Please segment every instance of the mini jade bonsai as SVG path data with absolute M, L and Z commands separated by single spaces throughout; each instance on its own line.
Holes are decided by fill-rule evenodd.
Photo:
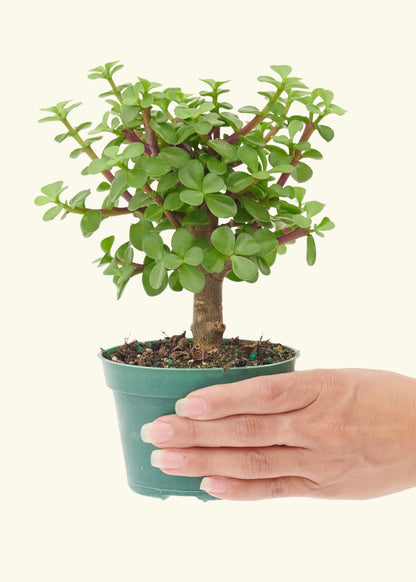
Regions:
M 101 241 L 102 256 L 97 262 L 105 268 L 104 274 L 112 276 L 120 297 L 128 282 L 140 275 L 144 289 L 149 296 L 160 295 L 168 286 L 174 291 L 187 290 L 194 294 L 192 333 L 194 348 L 206 353 L 221 345 L 225 328 L 222 311 L 222 289 L 224 278 L 255 283 L 260 274 L 268 275 L 277 256 L 285 253 L 289 244 L 301 238 L 306 238 L 307 264 L 313 265 L 317 256 L 314 235 L 321 236 L 335 226 L 328 217 L 315 219 L 325 205 L 315 200 L 305 201 L 305 187 L 287 184 L 289 178 L 301 185 L 312 177 L 309 161 L 322 158 L 321 152 L 311 146 L 310 139 L 315 132 L 328 142 L 334 137 L 334 131 L 322 122 L 330 114 L 342 115 L 346 111 L 333 103 L 333 92 L 319 88 L 310 91 L 300 78 L 292 76 L 288 65 L 271 66 L 274 76 L 257 77 L 268 86 L 258 93 L 266 100 L 263 109 L 249 104 L 238 111 L 251 119 L 243 121 L 221 97 L 227 91 L 224 80 L 202 79 L 207 87 L 196 96 L 187 94 L 177 87 L 161 90 L 160 85 L 139 77 L 136 82 L 118 85 L 113 77 L 123 66 L 116 61 L 90 70 L 89 78 L 106 80 L 110 89 L 100 95 L 110 107 L 98 125 L 85 134 L 91 123 L 71 124 L 69 113 L 81 104 L 64 101 L 43 110 L 51 113 L 40 122 L 59 121 L 66 131 L 56 136 L 57 143 L 72 138 L 79 146 L 69 154 L 73 159 L 85 153 L 91 160 L 82 171 L 83 175 L 101 175 L 106 179 L 97 183 L 96 190 L 104 199 L 93 208 L 86 204 L 91 189 L 82 190 L 68 200 L 63 201 L 64 184 L 61 180 L 44 186 L 35 201 L 38 206 L 52 204 L 42 218 L 46 221 L 72 213 L 81 215 L 81 233 L 87 238 L 99 229 L 101 222 L 122 215 L 130 215 L 128 240 L 113 250 L 115 237 L 110 236 Z M 104 137 L 109 137 L 99 156 L 91 146 Z M 138 251 L 143 259 L 135 258 Z

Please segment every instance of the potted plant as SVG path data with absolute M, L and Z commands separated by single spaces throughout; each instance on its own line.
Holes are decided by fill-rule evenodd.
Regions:
M 247 105 L 238 111 L 251 117 L 244 122 L 222 98 L 225 82 L 203 78 L 206 88 L 197 96 L 187 94 L 177 87 L 162 90 L 160 85 L 140 77 L 133 83 L 117 84 L 113 76 L 123 66 L 115 61 L 90 70 L 89 78 L 105 80 L 110 87 L 102 95 L 109 107 L 98 125 L 85 134 L 91 123 L 71 124 L 69 113 L 81 103 L 61 102 L 44 110 L 49 113 L 40 122 L 59 121 L 66 130 L 55 137 L 57 142 L 74 139 L 78 146 L 69 154 L 73 159 L 85 154 L 91 161 L 80 173 L 99 177 L 96 190 L 101 199 L 98 204 L 86 203 L 92 190 L 86 189 L 63 201 L 63 181 L 56 181 L 43 187 L 35 202 L 38 206 L 51 205 L 42 218 L 46 221 L 71 213 L 81 215 L 81 233 L 87 238 L 97 231 L 103 221 L 123 215 L 130 216 L 128 238 L 114 248 L 115 236 L 108 236 L 101 241 L 102 256 L 97 261 L 113 279 L 120 297 L 128 282 L 140 279 L 146 293 L 154 297 L 168 288 L 176 292 L 187 290 L 194 295 L 192 339 L 181 334 L 160 340 L 133 342 L 102 351 L 101 357 L 107 382 L 114 392 L 130 488 L 138 493 L 164 498 L 171 495 L 193 495 L 205 500 L 211 496 L 199 490 L 199 479 L 166 475 L 149 465 L 152 446 L 140 440 L 140 427 L 164 414 L 173 413 L 175 402 L 197 388 L 217 383 L 226 383 L 262 374 L 293 371 L 297 352 L 282 345 L 260 340 L 223 339 L 222 287 L 225 280 L 254 283 L 262 275 L 268 275 L 277 256 L 285 253 L 288 245 L 301 238 L 306 239 L 307 263 L 313 266 L 316 256 L 315 236 L 321 237 L 335 226 L 328 217 L 316 219 L 325 206 L 322 202 L 305 200 L 306 189 L 301 185 L 312 177 L 311 160 L 321 159 L 321 153 L 311 145 L 312 134 L 318 134 L 326 141 L 331 141 L 335 132 L 322 121 L 330 114 L 342 115 L 345 111 L 333 103 L 333 92 L 319 88 L 311 91 L 286 65 L 272 66 L 273 75 L 257 78 L 267 86 L 259 94 L 266 100 L 263 109 Z M 108 138 L 99 156 L 93 145 L 104 137 Z

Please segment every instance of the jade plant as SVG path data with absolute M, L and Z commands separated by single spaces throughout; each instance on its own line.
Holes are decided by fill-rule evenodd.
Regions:
M 315 200 L 306 201 L 304 183 L 313 176 L 309 161 L 322 159 L 322 154 L 310 144 L 313 133 L 329 143 L 335 132 L 322 121 L 331 114 L 341 115 L 346 111 L 333 103 L 333 92 L 320 88 L 309 90 L 287 65 L 271 66 L 273 76 L 257 77 L 266 87 L 258 93 L 266 100 L 262 109 L 250 104 L 234 112 L 231 104 L 223 100 L 226 81 L 200 79 L 206 86 L 198 95 L 187 94 L 177 87 L 162 89 L 160 84 L 139 77 L 132 83 L 118 84 L 113 77 L 123 67 L 117 61 L 90 70 L 89 78 L 107 81 L 109 90 L 101 94 L 109 106 L 100 123 L 94 129 L 89 121 L 74 125 L 70 120 L 70 112 L 81 104 L 65 101 L 42 110 L 49 113 L 40 122 L 58 121 L 66 130 L 55 137 L 56 142 L 73 139 L 78 145 L 70 154 L 71 159 L 85 154 L 90 159 L 82 174 L 97 176 L 96 192 L 102 199 L 93 207 L 87 203 L 92 189 L 84 189 L 68 199 L 62 198 L 66 188 L 60 180 L 44 186 L 35 201 L 38 206 L 52 204 L 42 218 L 46 221 L 71 213 L 81 215 L 81 233 L 87 238 L 98 230 L 102 222 L 117 217 L 127 223 L 126 240 L 115 246 L 115 235 L 101 239 L 102 255 L 97 261 L 113 279 L 120 297 L 126 285 L 139 276 L 146 293 L 151 296 L 159 295 L 168 287 L 174 291 L 186 290 L 194 294 L 192 331 L 194 348 L 209 351 L 221 345 L 224 329 L 222 303 L 223 280 L 254 283 L 262 275 L 269 275 L 278 255 L 285 254 L 288 245 L 301 238 L 305 238 L 307 263 L 313 265 L 316 258 L 315 236 L 321 237 L 335 225 L 328 217 L 318 218 L 325 205 Z M 94 144 L 102 139 L 105 144 L 99 154 Z

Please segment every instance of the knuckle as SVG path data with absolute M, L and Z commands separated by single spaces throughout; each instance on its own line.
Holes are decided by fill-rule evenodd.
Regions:
M 254 415 L 245 415 L 235 419 L 233 425 L 233 431 L 238 440 L 244 443 L 251 442 L 256 439 L 259 435 L 261 429 L 261 425 L 260 421 L 258 417 Z
M 270 475 L 271 464 L 270 460 L 265 452 L 257 449 L 247 451 L 243 454 L 242 469 L 243 476 L 246 478 L 261 478 Z
M 265 411 L 267 411 L 274 408 L 275 405 L 279 396 L 274 383 L 274 376 L 266 376 L 261 379 L 259 387 L 259 396 L 261 404 Z

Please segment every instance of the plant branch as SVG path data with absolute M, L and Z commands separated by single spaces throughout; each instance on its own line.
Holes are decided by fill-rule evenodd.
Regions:
M 278 245 L 286 244 L 304 236 L 309 236 L 311 229 L 298 227 L 293 230 L 286 228 L 282 230 L 284 234 L 277 238 Z
M 150 148 L 152 156 L 156 156 L 159 152 L 158 142 L 155 134 L 153 130 L 150 125 L 150 118 L 151 120 L 150 111 L 150 107 L 148 107 L 144 109 L 143 108 L 142 113 L 143 121 L 148 144 Z
M 308 122 L 305 126 L 304 130 L 299 141 L 299 143 L 306 141 L 308 141 L 312 134 L 315 129 L 314 123 Z M 290 163 L 295 168 L 301 158 L 302 154 L 300 150 L 295 149 L 294 154 Z M 281 175 L 277 183 L 279 186 L 284 186 L 288 179 L 291 173 L 287 173 Z
M 145 266 L 146 265 L 133 262 L 131 264 L 135 269 L 136 273 L 134 274 L 138 274 L 144 271 Z M 118 258 L 116 258 L 117 263 L 121 264 L 122 265 L 124 264 L 122 260 Z
M 98 158 L 97 154 L 93 150 L 90 145 L 87 145 L 80 135 L 70 123 L 66 119 L 62 119 L 62 121 L 69 132 L 71 136 L 83 149 L 86 154 L 93 160 Z M 104 170 L 100 173 L 107 179 L 108 183 L 112 183 L 114 179 L 114 175 L 108 170 Z M 128 202 L 132 199 L 132 195 L 126 190 L 121 196 Z
M 149 144 L 140 139 L 140 137 L 137 132 L 133 130 L 123 129 L 122 132 L 124 133 L 126 141 L 129 143 L 133 143 L 137 142 L 143 144 L 145 149 L 144 153 L 145 153 L 146 156 L 151 156 L 152 154 Z

